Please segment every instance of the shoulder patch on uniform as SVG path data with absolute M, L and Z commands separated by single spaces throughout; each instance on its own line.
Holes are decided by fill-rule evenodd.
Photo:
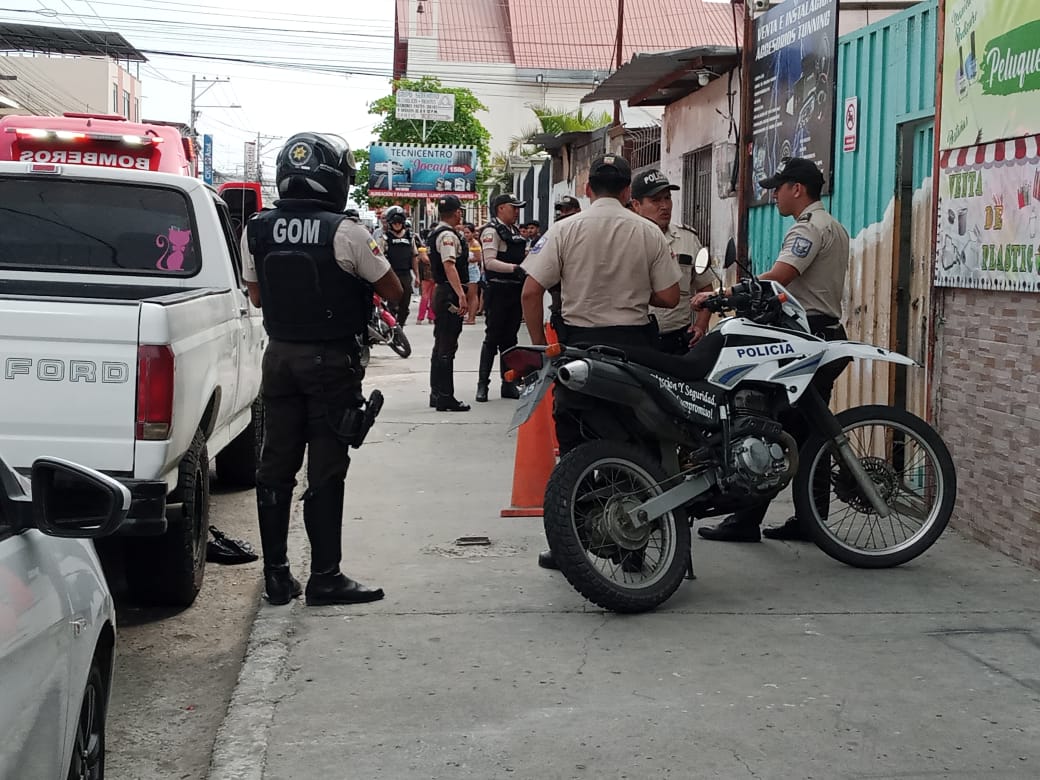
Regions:
M 492 228 L 487 228 L 481 233 L 480 237 L 481 243 L 491 245 L 495 244 L 498 237 L 497 232 Z
M 804 223 L 810 222 L 812 217 L 812 212 L 806 212 L 801 215 L 797 220 L 797 222 Z
M 377 242 L 373 238 L 369 238 L 367 243 L 371 250 L 373 254 L 377 256 L 381 256 L 381 251 L 379 246 Z
M 809 239 L 802 237 L 796 237 L 791 248 L 791 252 L 794 256 L 802 258 L 807 257 L 813 246 L 813 242 Z
M 547 236 L 543 234 L 538 240 L 530 249 L 529 252 L 531 254 L 537 254 L 545 244 Z

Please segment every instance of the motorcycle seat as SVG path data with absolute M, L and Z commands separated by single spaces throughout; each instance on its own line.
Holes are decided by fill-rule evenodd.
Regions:
M 669 376 L 689 382 L 703 381 L 716 362 L 723 346 L 723 335 L 717 331 L 708 334 L 685 355 L 680 356 L 668 354 L 653 349 L 632 347 L 624 349 L 629 361 Z

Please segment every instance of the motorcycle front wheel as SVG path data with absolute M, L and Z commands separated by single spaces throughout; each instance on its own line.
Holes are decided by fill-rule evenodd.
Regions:
M 878 405 L 857 407 L 835 415 L 864 471 L 870 477 L 891 513 L 881 518 L 829 441 L 818 433 L 802 448 L 793 494 L 796 511 L 815 543 L 828 555 L 848 565 L 863 568 L 890 568 L 911 561 L 932 546 L 947 526 L 956 502 L 956 472 L 950 453 L 936 431 L 923 420 L 903 410 Z
M 647 452 L 629 444 L 604 439 L 584 443 L 562 458 L 549 478 L 544 501 L 544 528 L 555 562 L 570 584 L 587 599 L 605 609 L 623 614 L 650 611 L 666 601 L 682 583 L 691 553 L 689 524 L 682 510 L 670 512 L 638 529 L 630 523 L 630 512 L 641 503 L 664 492 L 665 475 L 658 461 Z
M 408 339 L 401 326 L 395 326 L 389 336 L 388 344 L 392 350 L 402 358 L 408 358 L 412 352 L 412 348 Z

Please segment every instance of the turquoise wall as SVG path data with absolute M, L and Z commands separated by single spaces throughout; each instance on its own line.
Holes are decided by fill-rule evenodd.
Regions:
M 937 0 L 927 0 L 907 10 L 839 38 L 835 102 L 838 119 L 835 134 L 833 194 L 822 199 L 853 237 L 872 224 L 879 223 L 895 195 L 899 123 L 934 114 L 936 82 Z M 749 252 L 759 273 L 771 267 L 792 218 L 781 218 L 772 205 L 751 208 L 749 216 Z M 857 151 L 846 153 L 842 151 L 843 135 L 841 121 L 846 96 L 859 98 L 859 122 Z M 931 150 L 917 149 L 915 144 L 915 152 L 930 161 L 918 167 L 922 181 L 931 171 Z

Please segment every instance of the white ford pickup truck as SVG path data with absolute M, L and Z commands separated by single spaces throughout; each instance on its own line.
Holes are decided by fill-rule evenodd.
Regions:
M 120 541 L 130 595 L 145 603 L 185 606 L 192 604 L 202 584 L 209 522 L 209 458 L 214 457 L 219 478 L 251 487 L 264 420 L 259 397 L 262 355 L 267 342 L 260 311 L 251 305 L 241 283 L 239 247 L 226 205 L 202 181 L 178 175 L 38 163 L 0 162 L 0 454 L 13 467 L 26 471 L 37 458 L 49 456 L 80 462 L 115 477 L 131 490 L 133 504 Z

